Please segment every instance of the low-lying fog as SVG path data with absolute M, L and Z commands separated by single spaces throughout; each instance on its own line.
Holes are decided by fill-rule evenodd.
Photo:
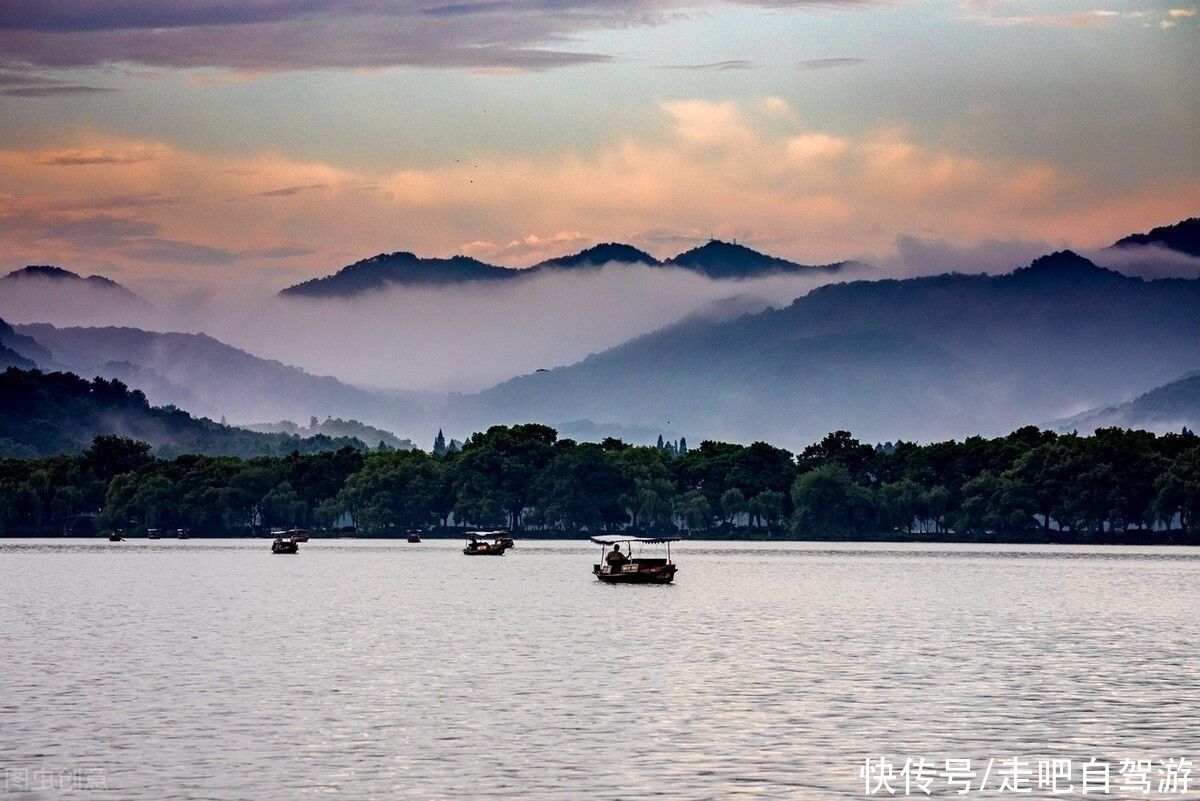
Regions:
M 516 375 L 567 364 L 695 314 L 732 315 L 786 304 L 818 285 L 863 274 L 782 275 L 742 281 L 716 281 L 688 271 L 647 266 L 612 265 L 599 269 L 540 274 L 520 280 L 423 287 L 399 286 L 351 299 L 285 299 L 269 294 L 215 288 L 207 292 L 156 295 L 134 285 L 154 305 L 150 311 L 86 286 L 61 287 L 31 280 L 0 291 L 0 316 L 12 323 L 47 322 L 57 325 L 125 325 L 152 330 L 202 332 L 261 357 L 271 358 L 363 387 L 436 391 L 481 389 Z
M 81 282 L 13 281 L 0 288 L 0 316 L 12 323 L 46 322 L 58 325 L 123 325 L 158 331 L 201 332 L 260 357 L 271 358 L 363 387 L 394 390 L 475 391 L 517 375 L 567 364 L 695 314 L 728 316 L 786 304 L 820 284 L 861 278 L 906 277 L 947 272 L 1004 273 L 1028 264 L 1036 256 L 1066 247 L 1047 243 L 992 242 L 961 249 L 941 242 L 901 238 L 894 253 L 854 272 L 783 275 L 739 281 L 718 281 L 681 269 L 626 265 L 538 274 L 519 280 L 421 287 L 399 286 L 349 299 L 281 299 L 269 287 L 216 285 L 200 290 L 167 284 L 129 285 L 152 303 L 151 307 Z M 1171 276 L 1200 277 L 1200 260 L 1154 247 L 1085 252 L 1100 265 L 1149 279 Z

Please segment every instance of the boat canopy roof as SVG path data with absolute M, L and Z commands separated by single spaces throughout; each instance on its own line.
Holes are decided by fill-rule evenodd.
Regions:
M 608 545 L 631 542 L 648 543 L 663 543 L 679 541 L 681 537 L 641 537 L 626 535 L 614 535 L 602 535 L 594 536 L 590 538 L 593 543 L 604 545 Z
M 507 530 L 500 530 L 496 531 L 473 531 L 466 534 L 467 538 L 473 540 L 479 540 L 503 538 L 510 538 L 511 536 Z

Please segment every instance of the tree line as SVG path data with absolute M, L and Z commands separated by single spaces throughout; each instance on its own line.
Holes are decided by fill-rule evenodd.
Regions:
M 350 524 L 364 536 L 396 536 L 411 528 L 503 527 L 550 534 L 625 531 L 748 538 L 897 539 L 1038 542 L 1168 542 L 1200 544 L 1200 437 L 1189 431 L 1164 435 L 1106 428 L 1090 436 L 1061 435 L 1029 426 L 997 439 L 979 437 L 921 445 L 905 442 L 870 445 L 838 430 L 797 454 L 762 442 L 745 445 L 707 441 L 692 449 L 676 443 L 637 447 L 611 438 L 595 444 L 559 438 L 550 426 L 527 424 L 491 427 L 452 449 L 368 452 L 361 448 L 254 458 L 197 455 L 155 456 L 147 444 L 116 436 L 98 436 L 83 453 L 0 461 L 0 535 L 47 535 L 79 530 L 113 528 L 136 534 L 150 528 L 188 528 L 198 535 L 235 536 L 294 526 L 330 530 Z

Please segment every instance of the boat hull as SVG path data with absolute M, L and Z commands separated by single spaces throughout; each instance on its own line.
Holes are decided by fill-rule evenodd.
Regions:
M 291 542 L 276 542 L 272 544 L 272 554 L 294 554 L 298 553 L 298 547 L 297 543 Z
M 597 564 L 594 568 L 594 573 L 597 579 L 604 583 L 617 584 L 672 584 L 677 568 L 673 563 L 634 571 L 607 571 Z

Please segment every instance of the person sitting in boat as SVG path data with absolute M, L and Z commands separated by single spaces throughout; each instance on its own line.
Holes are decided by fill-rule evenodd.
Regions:
M 620 550 L 619 544 L 614 544 L 612 551 L 607 554 L 606 561 L 612 570 L 620 570 L 623 565 L 628 561 L 628 557 Z

